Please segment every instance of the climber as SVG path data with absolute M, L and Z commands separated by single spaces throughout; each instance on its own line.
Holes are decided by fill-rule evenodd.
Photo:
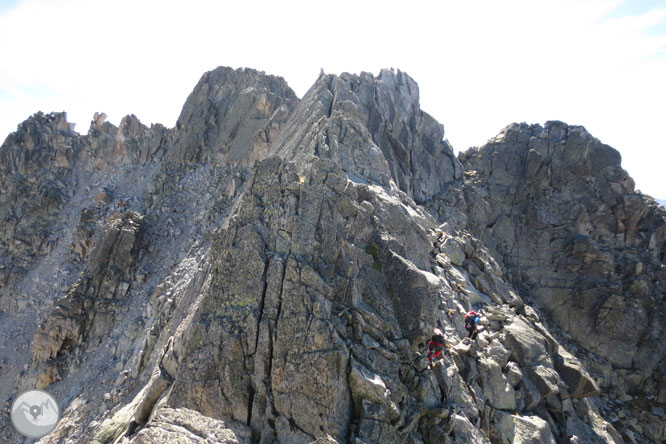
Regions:
M 428 344 L 428 350 L 427 357 L 429 361 L 429 367 L 432 367 L 432 362 L 433 358 L 437 359 L 443 357 L 444 340 L 444 336 L 442 331 L 438 327 L 433 329 L 434 334 L 430 340 Z
M 468 337 L 475 340 L 478 333 L 478 329 L 477 325 L 479 321 L 479 315 L 473 311 L 469 311 L 465 316 L 465 328 L 469 333 Z

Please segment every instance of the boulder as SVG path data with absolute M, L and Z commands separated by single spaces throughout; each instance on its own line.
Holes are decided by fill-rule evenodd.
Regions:
M 356 361 L 352 359 L 351 364 L 351 370 L 349 374 L 349 385 L 352 396 L 355 400 L 367 400 L 377 404 L 383 404 L 388 398 L 389 391 L 379 375 L 375 374 Z
M 596 396 L 600 394 L 599 387 L 580 362 L 580 361 L 561 347 L 560 347 L 557 354 L 554 357 L 554 364 L 557 371 L 563 382 L 567 384 L 569 396 L 573 398 L 581 398 L 585 397 Z
M 471 394 L 465 381 L 454 366 L 439 366 L 434 368 L 437 373 L 437 378 L 445 400 L 456 408 L 464 413 L 467 418 L 474 419 L 479 416 L 479 412 L 472 394 Z
M 513 322 L 505 327 L 505 333 L 503 342 L 507 349 L 511 350 L 511 357 L 524 368 L 533 364 L 550 362 L 551 359 L 547 351 L 546 343 L 546 339 L 518 316 Z
M 518 364 L 512 361 L 508 362 L 504 369 L 504 371 L 509 381 L 514 387 L 523 380 L 523 373 Z
M 481 376 L 482 386 L 484 395 L 491 406 L 497 409 L 506 410 L 516 410 L 516 399 L 514 390 L 507 377 L 502 373 L 502 369 L 499 363 L 494 360 L 482 357 L 479 361 L 479 369 Z
M 193 444 L 203 444 L 211 442 L 222 442 L 230 444 L 245 444 L 250 442 L 251 435 L 249 427 L 239 423 L 225 421 L 204 416 L 198 412 L 183 408 L 177 409 L 161 408 L 147 424 L 128 443 L 133 444 L 145 444 L 161 442 L 175 442 Z
M 485 444 L 490 444 L 490 442 L 483 432 L 474 426 L 467 417 L 456 414 L 451 419 L 451 424 L 449 425 L 456 437 L 451 442 L 454 444 L 472 443 Z
M 537 416 L 521 416 L 499 411 L 496 412 L 492 423 L 493 427 L 492 434 L 498 442 L 509 444 L 556 444 L 555 439 L 548 423 Z

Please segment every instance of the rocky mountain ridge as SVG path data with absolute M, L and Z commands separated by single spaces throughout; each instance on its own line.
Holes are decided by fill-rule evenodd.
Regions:
M 141 443 L 145 442 L 296 443 L 586 443 L 657 442 L 666 439 L 663 417 L 666 400 L 664 297 L 666 293 L 666 212 L 650 198 L 637 193 L 616 152 L 580 128 L 553 121 L 540 125 L 512 124 L 482 147 L 455 156 L 440 124 L 420 109 L 417 83 L 404 73 L 322 75 L 300 101 L 283 79 L 247 69 L 219 68 L 205 74 L 187 100 L 175 129 L 144 125 L 129 115 L 116 127 L 97 114 L 87 135 L 75 134 L 63 114 L 35 114 L 10 135 L 0 149 L 0 214 L 3 222 L 0 237 L 0 395 L 6 410 L 17 392 L 43 387 L 59 399 L 64 415 L 56 430 L 39 442 Z M 446 333 L 447 353 L 430 371 L 423 346 L 437 324 Z M 476 341 L 464 340 L 463 314 L 472 307 L 482 311 L 484 330 Z M 21 442 L 6 418 L 0 420 L 0 433 L 7 442 Z

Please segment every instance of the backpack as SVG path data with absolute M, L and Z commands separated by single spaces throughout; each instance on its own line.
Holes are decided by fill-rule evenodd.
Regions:
M 436 334 L 431 338 L 431 342 L 437 349 L 441 349 L 443 347 L 444 343 L 444 338 L 442 335 L 438 335 Z
M 475 319 L 479 317 L 478 316 L 474 311 L 471 311 L 465 315 L 465 328 L 471 328 L 475 326 Z

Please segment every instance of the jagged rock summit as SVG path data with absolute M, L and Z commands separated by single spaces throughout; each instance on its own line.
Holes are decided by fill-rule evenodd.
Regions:
M 0 416 L 0 436 L 6 442 L 27 442 L 9 424 L 9 404 L 23 389 L 44 388 L 58 400 L 63 414 L 60 424 L 40 443 L 245 443 L 249 444 L 612 443 L 646 443 L 666 440 L 663 417 L 666 400 L 664 297 L 666 290 L 666 212 L 654 200 L 635 191 L 632 179 L 620 166 L 620 155 L 581 128 L 554 121 L 541 125 L 512 124 L 485 145 L 455 156 L 440 124 L 420 109 L 417 83 L 400 71 L 382 70 L 379 75 L 321 75 L 300 101 L 283 79 L 248 69 L 218 68 L 205 74 L 186 102 L 176 127 L 144 126 L 132 115 L 115 127 L 97 114 L 86 136 L 74 132 L 63 114 L 34 114 L 0 147 L 0 395 L 6 415 Z M 447 347 L 443 358 L 429 369 L 424 347 L 436 325 L 443 330 Z M 463 315 L 472 308 L 481 313 L 481 334 L 472 341 L 463 327 Z

